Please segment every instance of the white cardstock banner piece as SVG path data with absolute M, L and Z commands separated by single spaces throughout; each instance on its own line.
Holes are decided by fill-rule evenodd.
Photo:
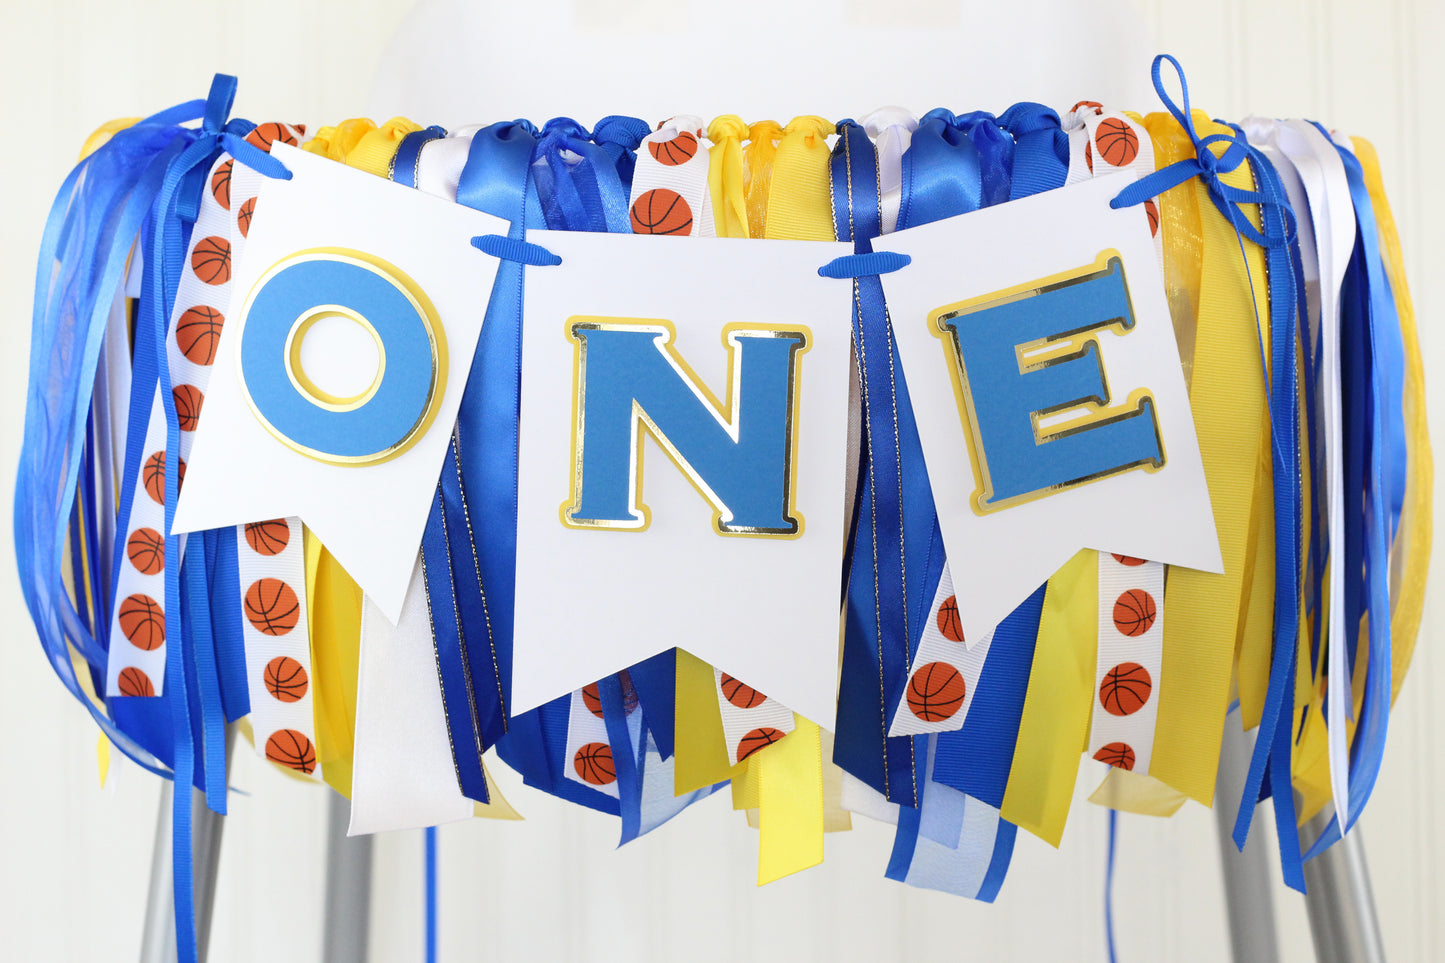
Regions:
M 874 248 L 908 253 L 912 265 L 882 277 L 946 545 L 965 637 L 983 637 L 1081 548 L 1092 548 L 1214 572 L 1223 570 L 1210 502 L 1162 279 L 1146 219 L 1136 209 L 1110 209 L 1109 202 L 1133 178 L 1117 174 L 877 238 Z M 1065 442 L 1087 458 L 1131 412 L 1135 431 L 1154 420 L 1157 462 L 1125 464 L 1063 483 L 1009 490 L 1008 480 L 1025 476 L 1018 464 L 1040 464 L 1042 448 Z M 1027 335 L 993 328 L 992 343 L 1005 343 L 1004 361 L 977 350 L 986 325 L 1015 324 L 1031 298 L 1047 296 L 1046 304 L 1082 306 L 1079 316 L 1050 317 Z M 1009 449 L 974 441 L 981 420 L 1030 436 L 1031 443 Z M 1113 270 L 1123 271 L 1123 295 L 1079 297 L 1081 286 Z M 1067 370 L 1074 384 L 1101 380 L 1105 397 L 1061 395 L 1057 383 Z M 961 366 L 947 324 L 951 318 L 966 345 Z M 1001 416 L 1000 391 L 1011 391 L 1015 406 Z M 1132 311 L 1133 324 L 1113 313 L 1122 303 Z M 1033 397 L 1047 400 L 1036 407 L 1018 404 Z
M 527 239 L 562 257 L 560 266 L 527 269 L 523 352 L 513 713 L 527 710 L 674 646 L 681 647 L 829 728 L 834 716 L 851 332 L 851 283 L 818 277 L 818 267 L 853 249 L 840 243 L 634 236 L 530 231 Z M 777 459 L 748 463 L 760 433 L 785 430 L 777 408 L 757 407 L 778 394 L 780 356 L 792 370 L 791 477 L 786 495 L 796 532 L 744 516 L 749 478 L 769 478 Z M 671 400 L 650 410 L 634 391 Z M 618 364 L 631 337 L 633 364 Z M 615 456 L 608 463 L 590 461 L 607 449 Z M 647 384 L 625 374 L 646 370 Z
M 271 153 L 293 173 L 291 180 L 266 180 L 261 187 L 244 255 L 236 262 L 232 314 L 221 329 L 214 370 L 175 520 L 175 530 L 185 532 L 286 516 L 300 516 L 391 622 L 398 620 L 499 262 L 470 246 L 472 236 L 507 232 L 507 222 L 278 143 Z M 282 397 L 290 398 L 296 419 L 311 419 L 339 446 L 356 444 L 368 434 L 387 437 L 374 423 L 410 401 L 421 413 L 405 439 L 382 457 L 323 460 L 278 424 L 263 424 L 260 411 Z M 261 337 L 256 304 L 271 297 L 275 350 L 261 360 L 280 376 L 267 385 L 239 364 L 243 329 L 251 327 L 245 343 Z M 288 288 L 278 284 L 298 261 L 320 262 L 375 282 L 371 288 L 353 284 L 345 273 L 327 287 L 321 274 L 304 274 Z M 405 316 L 381 313 L 380 305 L 399 303 Z M 391 301 L 377 300 L 372 288 L 386 292 Z

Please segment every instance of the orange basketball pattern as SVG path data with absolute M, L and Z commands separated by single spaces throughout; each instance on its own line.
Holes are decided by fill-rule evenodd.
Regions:
M 768 698 L 765 693 L 749 685 L 745 681 L 714 667 L 717 704 L 723 727 L 724 741 L 729 758 L 740 759 L 739 750 L 744 739 L 751 733 L 760 729 L 776 732 L 779 739 L 792 732 L 796 724 L 792 711 L 776 700 Z
M 309 775 L 315 771 L 317 764 L 315 748 L 310 738 L 304 733 L 294 729 L 283 729 L 272 733 L 265 743 L 265 754 L 267 759 L 275 763 Z
M 121 670 L 118 677 L 118 687 L 117 691 L 120 696 L 133 697 L 151 697 L 155 695 L 154 685 L 147 674 L 135 666 L 130 666 Z
M 231 203 L 230 196 L 230 187 L 233 165 L 233 161 L 228 159 L 216 166 L 210 178 L 210 188 L 212 196 L 218 205 L 225 210 L 230 210 Z
M 176 338 L 183 356 L 194 365 L 209 366 L 214 362 L 216 350 L 225 319 L 222 313 L 210 305 L 197 305 L 186 310 L 179 319 L 176 326 Z
M 283 580 L 272 578 L 262 578 L 252 583 L 245 593 L 244 608 L 247 619 L 254 628 L 267 635 L 284 635 L 296 627 L 300 616 L 300 605 L 295 591 Z
M 1156 617 L 1156 604 L 1151 594 L 1141 588 L 1132 588 L 1119 595 L 1114 604 L 1112 617 L 1116 630 L 1129 637 L 1136 637 L 1144 634 L 1152 628 Z
M 1125 742 L 1112 742 L 1101 747 L 1093 754 L 1093 758 L 1110 766 L 1130 771 L 1134 769 L 1136 758 L 1135 751 Z
M 181 432 L 193 432 L 197 426 L 204 396 L 200 389 L 190 384 L 179 384 L 172 390 L 173 398 L 177 413 L 178 427 Z
M 911 660 L 908 680 L 896 704 L 890 708 L 888 735 L 893 737 L 954 731 L 963 726 L 992 642 L 992 631 L 985 632 L 975 642 L 966 641 L 959 604 L 949 568 L 946 564 L 934 592 L 932 605 Z
M 612 751 L 608 744 L 600 742 L 592 742 L 584 745 L 577 750 L 573 757 L 574 768 L 580 778 L 586 783 L 596 786 L 608 785 L 616 781 L 616 776 Z
M 190 260 L 192 270 L 205 284 L 218 285 L 229 282 L 231 275 L 231 245 L 227 238 L 216 236 L 209 236 L 201 239 L 193 248 Z
M 255 210 L 256 198 L 253 197 L 246 200 L 242 205 L 237 214 L 237 226 L 240 233 L 243 238 L 248 236 L 250 224 Z
M 259 125 L 246 136 L 246 141 L 263 150 L 269 152 L 273 144 L 278 142 L 292 146 L 298 145 L 297 130 L 304 132 L 304 125 L 289 125 L 273 122 L 268 122 Z
M 298 661 L 287 656 L 277 656 L 268 662 L 265 671 L 265 683 L 268 692 L 279 701 L 288 703 L 297 701 L 304 697 L 309 687 L 309 679 L 306 671 Z
M 768 727 L 762 727 L 749 731 L 739 742 L 736 751 L 736 758 L 739 764 L 749 757 L 783 738 L 787 734 L 777 729 Z
M 247 523 L 243 527 L 245 543 L 256 553 L 263 556 L 274 556 L 283 551 L 290 542 L 290 527 L 285 519 L 273 519 L 268 521 Z
M 1152 679 L 1147 669 L 1137 663 L 1128 662 L 1114 666 L 1105 676 L 1099 690 L 1099 700 L 1108 713 L 1118 716 L 1131 715 L 1137 712 L 1147 703 L 1152 692 Z
M 906 698 L 909 709 L 920 719 L 926 722 L 935 722 L 947 719 L 956 714 L 963 703 L 967 688 L 966 683 L 961 673 L 952 665 L 941 662 L 932 662 L 921 667 L 912 674 L 907 687 Z
M 656 188 L 643 193 L 631 206 L 631 224 L 634 234 L 683 235 L 691 234 L 693 223 L 692 211 L 686 200 L 674 191 L 664 188 Z
M 956 596 L 950 594 L 939 607 L 936 621 L 940 632 L 945 638 L 951 641 L 961 643 L 965 641 L 961 619 L 959 615 Z
M 138 649 L 152 651 L 160 647 L 165 641 L 165 617 L 162 609 L 155 599 L 147 595 L 136 593 L 126 597 L 119 606 L 118 617 L 121 630 L 127 640 Z
M 709 153 L 704 147 L 703 121 L 697 117 L 677 116 L 659 123 L 657 130 L 645 137 L 639 149 L 631 187 L 630 206 L 633 232 L 680 236 L 715 236 L 716 228 L 711 207 L 711 193 L 708 183 Z
M 137 527 L 127 539 L 126 549 L 127 557 L 136 570 L 145 575 L 156 575 L 164 569 L 164 539 L 156 529 L 148 527 Z
M 1155 694 L 1162 662 L 1162 627 L 1160 619 L 1164 588 L 1164 566 L 1122 554 L 1098 553 L 1098 642 L 1096 660 L 1096 695 L 1091 723 L 1089 751 L 1092 757 L 1110 766 L 1148 774 L 1156 726 L 1158 700 Z
M 647 144 L 649 152 L 654 159 L 665 166 L 678 166 L 692 159 L 698 152 L 698 137 L 691 132 L 682 130 L 671 140 L 652 141 Z
M 1139 137 L 1131 125 L 1116 117 L 1106 117 L 1095 128 L 1094 137 L 1099 149 L 1099 156 L 1108 164 L 1114 167 L 1125 167 L 1131 164 L 1139 153 Z

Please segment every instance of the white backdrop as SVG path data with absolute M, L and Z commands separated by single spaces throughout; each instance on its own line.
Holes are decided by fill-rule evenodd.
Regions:
M 861 818 L 853 834 L 830 836 L 825 866 L 759 890 L 753 885 L 756 837 L 721 798 L 704 802 L 655 834 L 618 851 L 613 820 L 567 808 L 509 781 L 510 798 L 528 817 L 526 824 L 473 822 L 441 829 L 442 959 L 895 959 L 1102 960 L 1103 813 L 1079 799 L 1060 852 L 1023 835 L 999 903 L 991 908 L 883 881 L 890 835 Z M 0 465 L 13 466 L 20 439 L 34 252 L 51 198 L 85 136 L 101 122 L 203 95 L 216 69 L 241 76 L 238 115 L 326 123 L 372 111 L 408 111 L 421 122 L 480 121 L 544 110 L 527 85 L 527 70 L 568 71 L 569 60 L 542 44 L 529 44 L 516 82 L 436 105 L 394 98 L 427 87 L 427 77 L 394 73 L 367 95 L 389 39 L 408 13 L 409 0 L 260 0 L 223 6 L 158 0 L 2 0 L 0 96 L 16 126 L 0 159 L 0 183 L 12 185 L 0 247 Z M 1143 28 L 1125 47 L 1173 52 L 1186 64 L 1197 104 L 1235 120 L 1248 112 L 1312 117 L 1371 138 L 1379 149 L 1407 257 L 1428 367 L 1445 371 L 1445 345 L 1429 324 L 1445 298 L 1445 187 L 1423 165 L 1445 151 L 1445 135 L 1422 111 L 1445 90 L 1445 10 L 1426 0 L 1355 4 L 1345 0 L 1221 1 L 1207 6 L 1137 0 Z M 52 677 L 25 617 L 10 552 L 0 552 L 0 605 L 12 614 L 0 654 L 0 931 L 12 959 L 127 959 L 138 951 L 158 787 L 152 778 L 120 760 L 103 790 L 96 781 L 94 726 Z M 1022 89 L 958 83 L 917 94 L 890 85 L 883 70 L 842 104 L 841 87 L 786 86 L 829 64 L 828 40 L 779 13 L 781 5 L 716 8 L 752 18 L 758 40 L 742 47 L 712 44 L 715 24 L 675 13 L 682 3 L 592 0 L 571 18 L 548 12 L 543 23 L 592 30 L 617 63 L 629 56 L 622 24 L 638 10 L 672 12 L 651 26 L 700 77 L 772 70 L 763 100 L 698 99 L 664 106 L 698 111 L 863 112 L 889 99 L 914 107 L 992 108 L 1030 96 L 1064 108 L 1083 96 L 1151 110 L 1143 76 L 1109 89 Z M 225 833 L 212 960 L 307 960 L 319 957 L 325 798 L 241 754 Z M 1445 958 L 1445 883 L 1440 877 L 1445 749 L 1432 693 L 1445 683 L 1445 663 L 1431 652 L 1443 610 L 1432 600 L 1409 681 L 1398 704 L 1381 781 L 1363 823 L 1387 950 L 1397 961 Z M 1212 813 L 1192 804 L 1169 822 L 1123 816 L 1116 903 L 1121 960 L 1217 960 L 1228 952 Z M 420 959 L 422 930 L 420 833 L 379 838 L 372 915 L 373 960 Z M 939 0 L 911 0 L 886 7 L 924 30 L 984 28 L 958 55 L 995 43 L 1032 51 L 1029 24 L 1002 35 Z M 1312 958 L 1303 908 L 1297 897 L 1276 886 L 1283 957 Z M 578 79 L 576 100 L 554 106 L 590 123 L 589 109 L 645 113 L 654 100 L 623 101 Z M 882 42 L 897 38 L 864 0 L 839 0 L 846 22 Z M 508 36 L 474 23 L 474 58 Z M 660 78 L 645 85 L 653 95 L 679 90 Z M 1429 396 L 1438 431 L 1441 396 Z M 6 510 L 0 540 L 10 542 Z

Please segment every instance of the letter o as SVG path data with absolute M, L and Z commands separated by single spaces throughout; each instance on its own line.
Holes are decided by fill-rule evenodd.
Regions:
M 444 392 L 447 369 L 445 334 L 434 307 L 414 281 L 392 264 L 354 250 L 321 249 L 299 252 L 278 262 L 260 279 L 243 306 L 237 358 L 242 391 L 255 416 L 270 433 L 287 446 L 314 460 L 340 465 L 365 465 L 386 461 L 403 453 L 424 436 L 435 416 Z M 311 325 L 322 318 L 340 316 L 362 325 L 376 341 L 379 361 L 376 377 L 365 391 L 351 398 L 337 398 L 316 387 L 300 365 L 300 345 Z

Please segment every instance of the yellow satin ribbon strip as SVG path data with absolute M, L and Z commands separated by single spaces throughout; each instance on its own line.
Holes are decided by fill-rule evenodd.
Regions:
M 1082 549 L 1048 581 L 1035 650 L 1011 768 L 1000 816 L 1057 847 L 1063 832 L 1073 794 L 1081 754 L 1087 746 L 1093 694 L 1097 640 L 1098 552 Z
M 759 850 L 758 883 L 762 885 L 821 863 L 824 857 L 824 794 L 822 774 L 820 730 L 816 724 L 795 713 L 795 730 L 786 737 L 756 754 L 759 820 Z
M 389 176 L 390 164 L 406 134 L 423 129 L 420 125 L 401 117 L 395 117 L 361 137 L 346 157 L 346 164 L 382 177 Z
M 350 798 L 356 700 L 359 669 L 359 644 L 363 596 L 359 587 L 308 528 L 304 530 L 307 578 L 308 622 L 311 635 L 313 678 L 313 713 L 316 725 L 317 753 L 324 780 L 343 796 Z
M 371 120 L 364 118 L 347 119 L 334 126 L 321 127 L 315 135 L 303 145 L 302 149 L 339 162 L 345 162 L 349 154 L 364 137 L 378 129 Z
M 1384 188 L 1375 147 L 1362 138 L 1353 138 L 1353 148 L 1362 166 L 1373 209 L 1384 262 L 1399 317 L 1405 356 L 1405 382 L 1402 402 L 1407 436 L 1409 461 L 1405 496 L 1391 569 L 1392 576 L 1398 573 L 1397 583 L 1391 587 L 1392 610 L 1392 699 L 1397 696 L 1412 658 L 1423 613 L 1433 528 L 1433 457 L 1427 429 L 1423 369 L 1415 314 L 1404 270 L 1404 260 L 1395 223 Z
M 513 808 L 500 791 L 483 760 L 482 764 L 489 802 L 485 804 L 474 801 L 473 816 L 477 818 L 514 821 L 521 821 L 525 818 Z
M 674 789 L 677 796 L 735 778 L 745 770 L 747 766 L 731 764 L 726 752 L 726 742 L 715 692 L 716 680 L 711 666 L 682 649 L 677 649 L 675 692 L 675 750 Z
M 1250 542 L 1266 407 L 1255 305 L 1267 321 L 1268 305 L 1263 250 L 1247 242 L 1242 245 L 1230 224 L 1213 209 L 1202 182 L 1193 181 L 1204 244 L 1191 391 L 1191 401 L 1225 567 L 1223 576 L 1177 567 L 1170 568 L 1164 630 L 1163 679 L 1188 679 L 1189 685 L 1162 685 L 1151 776 L 1206 805 L 1211 805 L 1241 617 L 1247 565 L 1255 546 Z M 1222 178 L 1232 186 L 1247 190 L 1253 187 L 1251 171 L 1243 167 Z M 1202 136 L 1230 131 L 1197 111 L 1193 121 Z M 1175 124 L 1172 118 L 1151 115 L 1147 123 L 1152 133 Z M 1261 587 L 1255 578 L 1251 592 Z
M 717 237 L 744 238 L 749 236 L 748 210 L 744 182 L 743 141 L 748 135 L 748 126 L 736 115 L 724 115 L 715 119 L 708 127 L 707 135 L 712 144 L 709 153 L 709 185 Z

